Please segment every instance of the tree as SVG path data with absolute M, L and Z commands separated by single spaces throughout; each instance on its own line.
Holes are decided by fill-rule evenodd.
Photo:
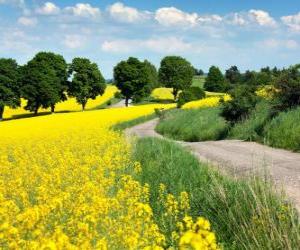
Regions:
M 0 120 L 2 120 L 5 106 L 7 106 L 13 108 L 20 106 L 20 96 L 18 82 L 18 66 L 15 60 L 11 59 L 6 59 L 2 58 L 1 60 L 0 58 Z
M 215 66 L 211 66 L 209 70 L 209 72 L 205 80 L 204 86 L 205 90 L 209 91 L 218 92 L 225 92 L 228 88 L 228 84 L 227 84 L 223 75 L 219 68 Z
M 300 64 L 293 66 L 286 70 L 284 70 L 275 83 L 275 89 L 277 90 L 275 94 L 275 98 L 277 102 L 277 107 L 279 110 L 283 110 L 295 107 L 300 105 Z
M 204 71 L 201 69 L 199 69 L 197 75 L 202 76 L 204 75 Z
M 146 68 L 147 73 L 146 74 L 148 78 L 148 82 L 152 90 L 153 89 L 159 87 L 158 74 L 156 67 L 147 60 L 146 61 L 145 59 L 144 64 Z
M 155 76 L 153 67 L 151 66 L 149 62 L 142 62 L 137 59 L 133 57 L 129 57 L 127 61 L 122 61 L 114 67 L 114 79 L 117 87 L 121 90 L 121 94 L 125 97 L 125 103 L 127 107 L 128 105 L 129 99 L 139 100 L 141 98 L 150 94 L 153 86 L 151 81 L 155 81 Z
M 229 83 L 234 85 L 240 83 L 241 78 L 241 74 L 237 67 L 238 66 L 231 66 L 228 70 L 227 69 L 225 73 L 225 77 L 229 82 Z
M 182 90 L 186 89 L 191 86 L 193 77 L 195 72 L 193 66 L 185 59 L 181 57 L 177 56 L 166 56 L 161 62 L 159 72 L 159 79 L 160 83 L 167 87 L 172 88 L 173 88 L 174 101 L 176 99 L 179 91 Z
M 55 54 L 51 52 L 39 52 L 33 59 L 28 62 L 25 66 L 21 67 L 21 83 L 22 81 L 21 93 L 23 98 L 27 99 L 27 104 L 25 109 L 32 111 L 37 114 L 39 107 L 47 108 L 51 107 L 51 112 L 55 112 L 55 106 L 58 102 L 66 100 L 67 80 L 68 76 L 67 67 L 67 63 L 61 55 Z
M 257 81 L 256 76 L 257 76 L 256 72 L 247 70 L 242 76 L 242 84 L 247 84 L 245 85 L 253 86 L 257 85 Z
M 74 58 L 69 68 L 69 73 L 73 80 L 69 83 L 68 92 L 68 96 L 75 97 L 77 102 L 82 105 L 82 110 L 84 110 L 89 98 L 90 99 L 95 99 L 98 95 L 102 95 L 104 92 L 106 87 L 105 80 L 102 75 L 98 68 L 97 64 L 93 63 L 88 59 L 84 58 Z

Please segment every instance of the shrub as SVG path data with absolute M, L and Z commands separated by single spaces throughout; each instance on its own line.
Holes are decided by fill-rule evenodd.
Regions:
M 241 85 L 237 87 L 230 93 L 232 98 L 228 101 L 223 103 L 221 114 L 226 120 L 231 122 L 234 123 L 241 120 L 246 118 L 254 107 L 259 99 L 259 98 L 255 93 L 255 89 L 252 87 Z
M 182 107 L 185 103 L 192 101 L 198 100 L 203 98 L 205 97 L 205 93 L 204 90 L 198 87 L 196 87 L 194 86 L 182 91 L 179 95 L 178 102 L 177 101 L 177 106 L 178 108 Z
M 300 151 L 300 106 L 299 108 L 285 112 L 282 112 L 276 117 L 266 126 L 265 130 L 265 135 L 267 139 L 267 143 L 272 146 L 282 148 L 288 149 L 296 151 Z
M 276 91 L 276 99 L 278 104 L 277 109 L 280 110 L 286 110 L 300 105 L 300 64 L 295 66 L 294 66 L 284 71 L 278 79 L 275 84 L 275 88 L 279 91 Z
M 264 127 L 271 118 L 272 114 L 271 110 L 271 106 L 269 102 L 265 101 L 260 101 L 255 107 L 247 118 L 235 124 L 233 128 L 231 130 L 229 134 L 230 137 L 233 138 L 244 140 L 256 141 L 260 139 L 263 134 Z
M 156 131 L 166 136 L 177 140 L 190 141 L 194 141 L 217 140 L 223 138 L 227 134 L 228 126 L 225 120 L 219 115 L 220 111 L 218 108 L 204 108 L 202 109 L 180 110 L 173 110 L 167 113 L 167 114 L 163 120 L 162 118 L 156 128 Z

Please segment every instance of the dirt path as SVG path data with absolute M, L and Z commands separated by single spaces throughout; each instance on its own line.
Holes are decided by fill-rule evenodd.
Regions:
M 220 141 L 190 142 L 176 142 L 183 146 L 189 148 L 200 161 L 212 163 L 222 169 L 228 170 L 235 175 L 246 175 L 255 171 L 259 171 L 259 173 L 268 173 L 275 182 L 278 187 L 283 187 L 287 194 L 294 202 L 299 212 L 300 210 L 300 154 L 280 149 L 276 149 L 253 142 L 246 142 L 238 140 L 224 140 Z M 155 119 L 133 127 L 126 130 L 125 133 L 127 136 L 150 137 L 156 137 L 163 138 L 154 129 L 159 119 Z
M 126 107 L 125 103 L 125 99 L 122 99 L 122 100 L 116 103 L 109 106 L 107 107 L 110 108 L 115 108 Z M 131 104 L 128 105 L 131 106 Z

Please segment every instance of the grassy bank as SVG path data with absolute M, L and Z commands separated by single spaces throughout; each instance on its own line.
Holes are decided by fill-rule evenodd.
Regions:
M 242 121 L 235 124 L 230 131 L 229 136 L 231 138 L 243 140 L 256 141 L 263 141 L 264 133 L 264 128 L 269 121 L 270 123 L 271 117 L 271 107 L 269 103 L 265 101 L 261 101 L 263 102 L 258 103 L 255 108 L 250 114 L 248 118 L 247 118 Z
M 295 151 L 300 151 L 300 108 L 296 108 L 298 109 L 291 110 L 287 112 L 283 112 L 276 116 L 265 128 L 265 132 L 266 142 L 271 146 L 276 147 L 283 148 Z
M 191 208 L 191 214 L 195 217 L 200 215 L 209 219 L 218 237 L 218 240 L 223 243 L 225 249 L 297 249 L 300 239 L 299 222 L 295 212 L 291 206 L 285 202 L 285 198 L 280 196 L 274 195 L 271 185 L 254 178 L 247 180 L 234 180 L 222 175 L 205 164 L 200 163 L 187 151 L 178 145 L 167 141 L 153 138 L 141 139 L 137 142 L 134 153 L 134 160 L 141 162 L 142 166 L 141 172 L 136 176 L 141 183 L 149 183 L 151 192 L 150 195 L 150 203 L 154 211 L 156 220 L 160 227 L 165 229 L 166 234 L 170 233 L 170 227 L 163 219 L 163 214 L 162 204 L 158 202 L 159 192 L 159 187 L 161 183 L 165 184 L 168 193 L 173 194 L 176 198 L 182 191 L 186 191 L 190 194 Z
M 160 121 L 156 129 L 157 132 L 165 136 L 176 140 L 191 141 L 217 140 L 225 137 L 228 129 L 228 126 L 224 119 L 220 117 L 219 112 L 221 111 L 217 108 L 205 108 L 201 109 L 181 110 L 180 109 L 174 110 L 167 112 L 166 116 L 162 119 Z

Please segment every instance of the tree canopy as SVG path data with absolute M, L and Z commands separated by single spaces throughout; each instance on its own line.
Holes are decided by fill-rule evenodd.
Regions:
M 186 89 L 191 86 L 193 77 L 195 73 L 194 67 L 192 66 L 190 62 L 183 58 L 178 56 L 166 56 L 161 62 L 159 72 L 159 80 L 161 84 L 167 87 L 172 88 L 173 88 L 173 93 L 175 101 L 176 99 L 179 91 L 182 90 Z
M 11 59 L 7 59 L 1 58 L 0 61 L 0 120 L 2 120 L 5 106 L 10 106 L 8 107 L 14 108 L 20 105 L 20 93 L 18 83 L 18 66 L 15 60 Z
M 95 99 L 98 95 L 102 95 L 104 92 L 106 87 L 105 80 L 102 75 L 96 63 L 92 63 L 89 59 L 83 58 L 74 58 L 69 68 L 69 73 L 73 80 L 69 83 L 68 92 L 68 96 L 75 97 L 77 102 L 82 105 L 82 109 L 84 110 L 89 98 L 90 99 Z
M 229 81 L 230 84 L 239 84 L 241 80 L 241 74 L 237 66 L 231 66 L 230 68 L 226 70 L 225 74 L 225 78 Z
M 139 100 L 141 98 L 146 96 L 150 94 L 156 83 L 157 79 L 155 71 L 156 71 L 155 67 L 147 61 L 143 62 L 139 61 L 137 58 L 131 57 L 126 61 L 122 61 L 114 67 L 114 78 L 116 85 L 120 90 L 125 99 L 126 106 L 128 106 L 129 99 Z
M 22 96 L 27 100 L 27 104 L 25 109 L 32 111 L 36 114 L 40 107 L 47 108 L 51 107 L 51 111 L 54 112 L 55 106 L 58 102 L 66 100 L 65 92 L 67 88 L 67 80 L 68 76 L 67 69 L 67 64 L 62 56 L 51 52 L 40 52 L 24 66 L 21 69 L 21 80 L 22 84 L 21 91 Z
M 293 66 L 283 72 L 280 76 L 276 81 L 275 83 L 276 93 L 276 98 L 277 104 L 279 109 L 283 110 L 295 107 L 300 105 L 300 64 Z
M 222 73 L 219 68 L 215 66 L 211 66 L 209 70 L 209 72 L 205 80 L 204 87 L 207 91 L 220 92 L 224 92 L 227 90 L 228 86 L 224 77 Z

